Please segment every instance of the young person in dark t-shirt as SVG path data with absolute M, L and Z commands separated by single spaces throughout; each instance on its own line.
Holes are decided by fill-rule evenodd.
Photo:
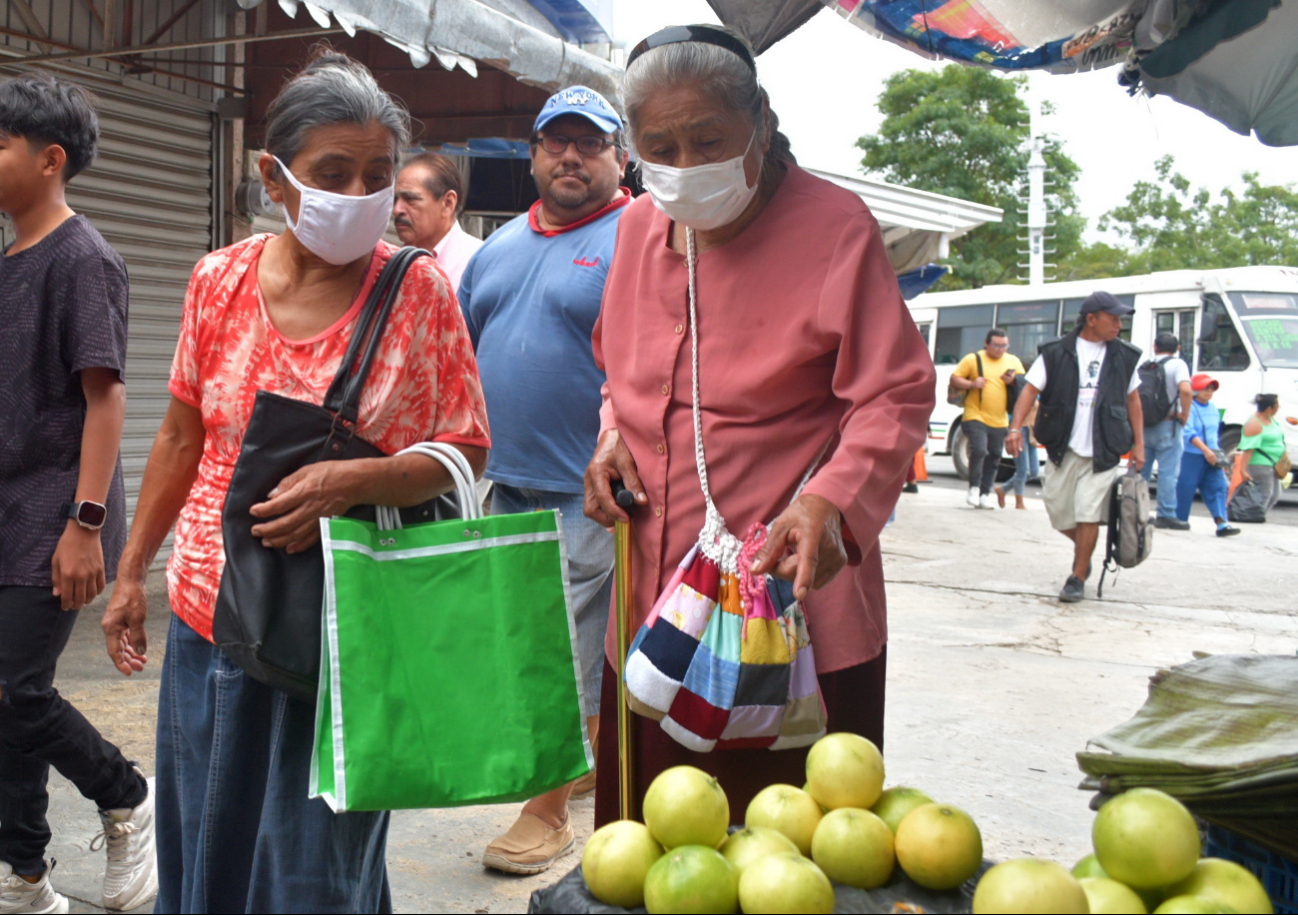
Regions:
M 119 453 L 124 418 L 128 283 L 124 262 L 84 217 L 74 214 L 65 201 L 64 185 L 93 160 L 98 138 L 98 122 L 86 92 L 46 76 L 22 76 L 0 85 L 0 209 L 12 219 L 17 238 L 0 259 L 0 444 L 0 912 L 68 912 L 68 900 L 53 890 L 44 853 L 49 840 L 47 778 L 51 764 L 99 807 L 108 859 L 103 892 L 104 906 L 127 910 L 152 899 L 157 887 L 151 784 L 53 686 L 56 662 L 67 643 L 80 608 L 95 599 L 113 579 L 125 539 L 125 502 Z

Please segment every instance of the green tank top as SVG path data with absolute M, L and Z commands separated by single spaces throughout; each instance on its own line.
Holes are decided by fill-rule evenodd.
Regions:
M 1253 450 L 1249 465 L 1273 465 L 1282 458 L 1285 452 L 1284 432 L 1279 422 L 1274 417 L 1269 425 L 1264 425 L 1261 432 L 1255 436 L 1243 435 L 1238 446 L 1239 451 Z

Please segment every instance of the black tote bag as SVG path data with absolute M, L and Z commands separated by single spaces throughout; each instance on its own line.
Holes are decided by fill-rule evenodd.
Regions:
M 324 576 L 323 553 L 319 543 L 298 554 L 265 547 L 250 531 L 260 520 L 249 514 L 252 506 L 267 500 L 269 492 L 288 476 L 307 465 L 321 461 L 384 457 L 384 452 L 355 434 L 360 396 L 397 294 L 411 262 L 429 252 L 407 246 L 396 252 L 382 270 L 362 310 L 336 376 L 320 406 L 259 390 L 222 509 L 225 564 L 214 612 L 213 640 L 235 663 L 256 680 L 314 703 L 319 679 Z M 459 515 L 453 498 L 444 497 L 401 511 L 403 522 L 415 523 Z M 346 514 L 373 521 L 374 506 L 358 506 Z

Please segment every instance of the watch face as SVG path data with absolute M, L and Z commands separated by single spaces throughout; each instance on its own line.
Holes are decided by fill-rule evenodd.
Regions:
M 107 514 L 106 507 L 92 502 L 83 501 L 78 505 L 77 519 L 81 524 L 91 527 L 100 527 L 105 523 Z

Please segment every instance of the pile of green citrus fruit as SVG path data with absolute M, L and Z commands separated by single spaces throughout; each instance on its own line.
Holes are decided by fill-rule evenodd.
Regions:
M 581 868 L 588 889 L 600 902 L 629 908 L 644 905 L 650 913 L 832 913 L 835 897 L 831 881 L 870 890 L 887 882 L 897 865 L 919 885 L 938 890 L 955 889 L 975 874 L 982 860 L 982 838 L 971 817 L 957 808 L 936 803 L 915 788 L 897 787 L 883 790 L 885 764 L 875 744 L 856 734 L 836 733 L 824 737 L 809 750 L 804 788 L 775 783 L 756 795 L 746 810 L 744 828 L 729 835 L 730 806 L 717 780 L 695 767 L 681 766 L 664 771 L 652 783 L 643 800 L 643 823 L 621 820 L 596 830 L 585 847 Z
M 1098 812 L 1092 831 L 1094 854 L 1084 857 L 1070 872 L 1053 861 L 1031 858 L 1006 861 L 988 870 L 977 886 L 973 902 L 973 913 L 1153 913 L 1160 915 L 1183 913 L 1272 913 L 1273 908 L 1260 882 L 1244 867 L 1221 859 L 1200 857 L 1200 837 L 1193 817 L 1178 800 L 1160 791 L 1138 787 L 1109 800 Z

